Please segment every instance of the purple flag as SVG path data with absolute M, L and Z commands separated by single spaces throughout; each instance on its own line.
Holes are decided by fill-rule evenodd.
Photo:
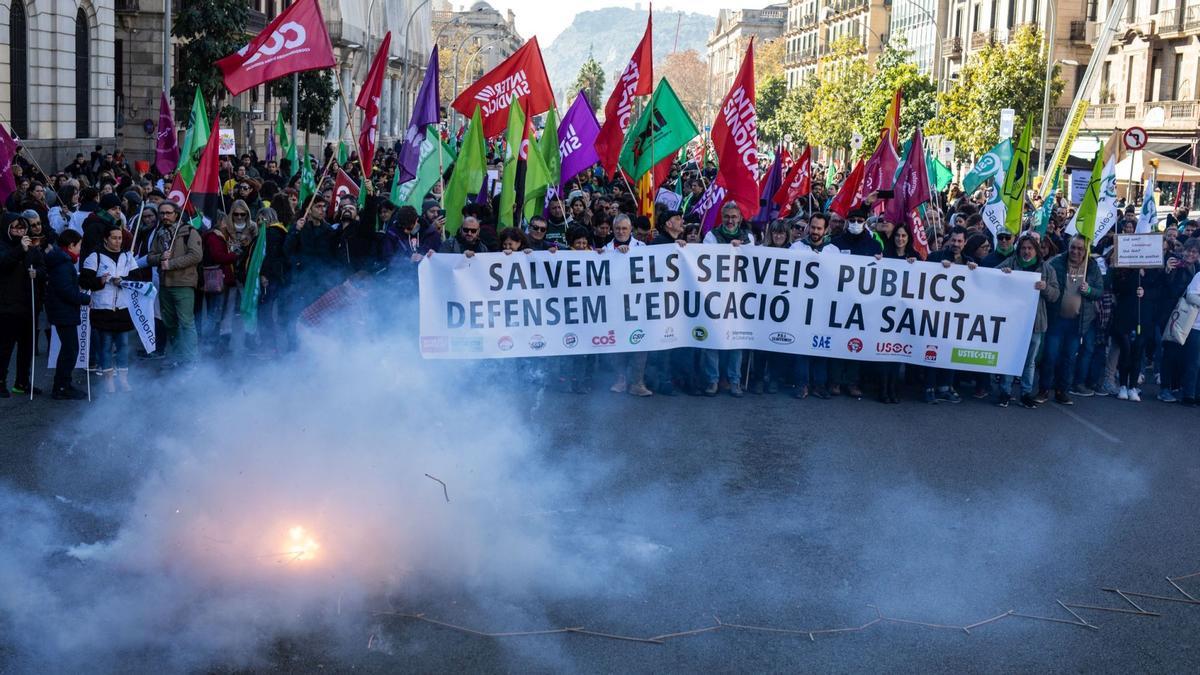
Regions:
M 265 161 L 269 162 L 277 160 L 278 149 L 274 131 L 274 128 L 268 128 L 267 132 L 266 153 Z
M 876 191 L 891 189 L 899 162 L 898 156 L 888 133 L 885 128 L 872 155 L 865 164 L 862 192 L 864 196 Z
M 601 160 L 595 148 L 595 141 L 601 129 L 584 91 L 580 91 L 558 127 L 558 137 L 561 159 L 560 188 L 580 173 L 590 168 Z
M 1 123 L 0 125 L 0 208 L 2 208 L 9 196 L 15 189 L 15 181 L 11 168 L 18 151 L 18 145 Z
M 760 210 L 750 222 L 761 225 L 769 224 L 772 219 L 778 215 L 779 207 L 772 198 L 782 185 L 783 178 L 782 163 L 782 148 L 776 150 L 774 161 L 761 187 L 760 194 Z
M 726 191 L 714 181 L 708 187 L 694 207 L 692 213 L 700 212 L 704 214 L 700 232 L 701 238 L 716 226 L 721 209 L 725 200 Z
M 411 117 L 399 155 L 398 170 L 400 174 L 398 182 L 403 183 L 416 177 L 419 164 L 421 144 L 426 140 L 426 126 L 440 122 L 440 102 L 438 49 L 436 45 L 432 49 L 426 72 L 415 102 Z
M 884 216 L 888 222 L 898 224 L 911 224 L 911 213 L 918 205 L 932 200 L 922 134 L 919 128 L 915 133 L 910 146 L 907 157 L 895 180 L 894 197 L 886 201 Z
M 155 166 L 158 172 L 164 175 L 176 169 L 180 158 L 180 152 L 178 138 L 171 111 L 165 91 L 161 93 L 160 112 L 157 132 Z

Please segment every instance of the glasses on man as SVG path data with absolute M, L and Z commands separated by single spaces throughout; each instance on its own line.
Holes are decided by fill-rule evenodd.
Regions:
M 528 227 L 530 231 L 539 232 L 547 232 L 548 229 L 547 226 L 534 226 L 532 225 Z
M 171 215 L 175 215 L 175 212 L 171 209 L 161 209 L 157 212 L 160 217 L 163 217 Z
M 246 212 L 235 212 L 231 215 L 235 218 L 248 218 L 249 214 Z
M 859 218 L 851 218 L 846 222 L 857 224 L 865 223 L 865 219 Z
M 480 230 L 480 228 L 472 228 L 462 227 L 461 230 L 464 234 L 477 234 Z

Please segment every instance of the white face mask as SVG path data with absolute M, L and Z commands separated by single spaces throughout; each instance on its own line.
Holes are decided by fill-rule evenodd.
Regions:
M 847 229 L 850 234 L 854 235 L 858 235 L 863 232 L 865 227 L 865 223 L 860 221 L 849 221 L 847 224 Z
M 247 224 L 245 221 L 235 221 L 234 225 L 236 230 L 240 232 L 246 228 Z

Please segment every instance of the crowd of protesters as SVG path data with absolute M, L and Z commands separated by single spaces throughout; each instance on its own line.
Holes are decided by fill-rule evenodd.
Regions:
M 157 290 L 158 349 L 138 356 L 163 370 L 188 369 L 202 359 L 272 358 L 295 349 L 300 315 L 349 278 L 374 276 L 415 297 L 417 264 L 426 256 L 572 249 L 617 256 L 636 246 L 684 246 L 697 243 L 806 249 L 817 254 L 917 260 L 910 226 L 885 221 L 866 204 L 842 217 L 828 208 L 842 175 L 791 205 L 792 217 L 744 219 L 736 205 L 725 204 L 715 227 L 704 233 L 695 206 L 715 172 L 690 164 L 674 167 L 665 187 L 679 195 L 671 210 L 659 203 L 654 219 L 641 214 L 626 180 L 607 181 L 599 169 L 578 176 L 537 215 L 517 227 L 497 228 L 498 194 L 469 200 L 459 230 L 447 237 L 439 183 L 417 209 L 387 200 L 395 152 L 380 153 L 363 210 L 355 198 L 333 199 L 331 173 L 312 197 L 300 203 L 299 174 L 283 163 L 250 155 L 222 158 L 223 209 L 218 219 L 197 230 L 165 193 L 171 177 L 137 173 L 121 154 L 97 151 L 48 176 L 19 158 L 13 169 L 17 189 L 6 199 L 0 243 L 0 397 L 30 393 L 33 353 L 49 345 L 52 330 L 61 346 L 51 395 L 58 400 L 85 397 L 72 381 L 82 306 L 89 305 L 92 336 L 88 361 L 106 393 L 130 390 L 130 353 L 136 347 L 123 280 L 153 281 Z M 1022 374 L 1000 377 L 936 368 L 756 351 L 687 349 L 545 360 L 537 371 L 544 384 L 582 393 L 600 387 L 637 396 L 772 394 L 786 390 L 796 398 L 875 395 L 883 403 L 897 403 L 905 389 L 928 403 L 958 403 L 964 395 L 1032 408 L 1049 401 L 1071 406 L 1074 397 L 1110 396 L 1138 402 L 1148 384 L 1160 401 L 1196 406 L 1200 353 L 1200 319 L 1179 340 L 1167 335 L 1168 318 L 1181 298 L 1200 307 L 1200 239 L 1185 207 L 1172 212 L 1163 223 L 1165 266 L 1159 270 L 1114 268 L 1114 231 L 1093 245 L 1063 232 L 1074 211 L 1065 199 L 1054 205 L 1045 229 L 1029 226 L 1018 236 L 988 231 L 980 212 L 987 189 L 968 195 L 953 185 L 927 209 L 930 262 L 1040 273 L 1038 312 Z M 240 309 L 250 258 L 259 237 L 266 237 L 257 315 L 249 327 Z M 1130 204 L 1115 231 L 1132 233 L 1137 219 Z M 1036 198 L 1027 204 L 1026 225 L 1037 220 L 1041 205 Z M 353 155 L 343 168 L 357 181 L 362 174 Z M 334 165 L 331 145 L 314 166 Z

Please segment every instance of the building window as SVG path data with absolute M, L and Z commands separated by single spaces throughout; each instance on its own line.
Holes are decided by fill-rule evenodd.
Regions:
M 12 0 L 10 8 L 10 61 L 11 103 L 10 120 L 13 133 L 23 138 L 28 136 L 28 86 L 27 23 L 25 9 L 22 0 Z
M 81 8 L 77 13 L 75 32 L 75 61 L 76 75 L 75 82 L 76 138 L 87 138 L 90 134 L 90 42 L 88 33 L 87 16 Z
M 1185 90 L 1186 84 L 1183 75 L 1183 52 L 1176 51 L 1174 55 L 1174 66 L 1173 71 L 1174 87 L 1172 87 L 1172 100 L 1182 100 L 1187 98 Z

